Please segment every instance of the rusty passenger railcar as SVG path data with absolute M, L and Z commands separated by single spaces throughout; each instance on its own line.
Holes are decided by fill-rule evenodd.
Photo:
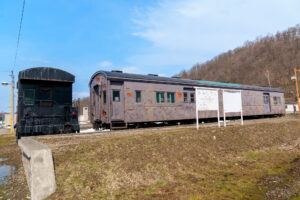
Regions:
M 19 72 L 18 83 L 18 96 L 17 119 L 17 132 L 18 137 L 29 135 L 48 134 L 62 133 L 79 132 L 77 109 L 78 108 L 72 107 L 72 85 L 76 78 L 71 74 L 62 70 L 53 68 L 43 67 L 37 67 L 24 70 Z
M 195 91 L 194 87 L 210 87 L 224 89 L 235 89 L 242 90 L 242 94 L 243 116 L 274 115 L 281 115 L 285 113 L 285 103 L 284 94 L 281 89 L 216 82 L 192 80 L 162 77 L 155 75 L 143 75 L 123 73 L 120 71 L 97 71 L 91 78 L 89 83 L 90 93 L 90 119 L 96 129 L 103 126 L 112 128 L 125 128 L 130 124 L 135 124 L 151 122 L 163 122 L 188 120 L 195 119 Z M 216 118 L 217 114 L 215 111 L 199 112 L 199 118 Z M 220 90 L 219 95 L 220 113 L 223 113 L 222 93 Z M 231 113 L 227 116 L 239 116 L 239 113 Z

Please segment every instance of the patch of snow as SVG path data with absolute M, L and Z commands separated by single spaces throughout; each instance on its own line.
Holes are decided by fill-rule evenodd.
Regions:
M 111 130 L 109 129 L 101 129 L 97 130 L 92 128 L 88 129 L 85 129 L 80 131 L 80 133 L 89 133 L 104 132 L 108 132 Z
M 85 129 L 80 131 L 80 133 L 92 133 L 98 131 L 92 128 L 90 129 Z

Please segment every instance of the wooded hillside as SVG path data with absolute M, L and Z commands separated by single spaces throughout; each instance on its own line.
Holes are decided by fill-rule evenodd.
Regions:
M 256 41 L 251 42 L 247 41 L 243 46 L 222 54 L 202 64 L 197 64 L 187 71 L 183 71 L 178 75 L 184 78 L 213 81 L 236 83 L 280 88 L 284 90 L 287 101 L 295 101 L 296 97 L 295 82 L 290 79 L 293 74 L 293 68 L 297 66 L 300 68 L 300 25 L 297 26 L 280 33 L 279 32 L 275 35 L 269 35 L 265 37 L 256 39 Z

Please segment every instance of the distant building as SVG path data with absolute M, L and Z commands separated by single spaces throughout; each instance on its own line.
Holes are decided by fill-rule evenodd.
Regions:
M 82 122 L 88 122 L 89 120 L 89 112 L 88 107 L 82 107 L 82 115 L 79 115 L 79 121 Z
M 293 102 L 287 102 L 285 106 L 285 109 L 287 114 L 292 113 L 298 113 L 299 112 L 298 103 L 297 102 L 291 103 Z
M 4 121 L 3 125 L 7 128 L 11 127 L 10 126 L 11 114 L 10 113 L 8 114 L 4 114 Z M 15 119 L 17 119 L 17 115 L 15 113 L 14 118 L 14 122 L 15 124 L 17 120 Z
M 78 117 L 79 122 L 84 122 L 82 123 L 89 122 L 90 114 L 90 108 L 89 110 L 90 105 L 90 101 L 89 97 L 87 97 L 85 98 L 73 100 L 73 106 L 78 108 L 78 112 L 79 118 Z
M 4 122 L 4 113 L 0 113 L 0 126 L 1 128 Z

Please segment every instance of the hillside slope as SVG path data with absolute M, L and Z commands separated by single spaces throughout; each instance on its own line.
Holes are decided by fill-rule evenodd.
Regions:
M 178 75 L 184 78 L 197 79 L 212 81 L 228 82 L 273 87 L 277 87 L 284 90 L 288 101 L 295 101 L 296 97 L 295 85 L 294 81 L 290 81 L 293 74 L 293 68 L 297 66 L 300 67 L 300 25 L 297 26 L 275 35 L 269 35 L 252 42 L 246 42 L 243 46 L 222 54 L 203 64 L 197 64 L 187 71 L 183 71 Z

